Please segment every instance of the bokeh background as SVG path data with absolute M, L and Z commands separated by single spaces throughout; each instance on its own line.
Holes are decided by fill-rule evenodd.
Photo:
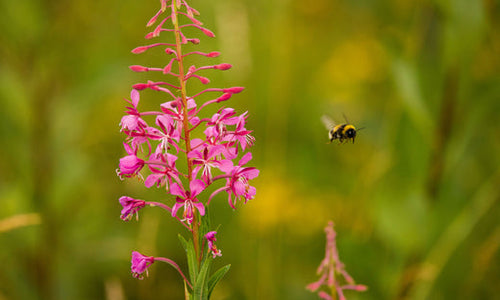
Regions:
M 254 129 L 253 163 L 262 173 L 254 182 L 258 192 L 255 199 L 233 212 L 222 195 L 211 207 L 214 223 L 220 223 L 218 243 L 224 254 L 215 265 L 233 264 L 229 274 L 216 289 L 213 299 L 319 299 L 304 286 L 317 279 L 315 271 L 324 254 L 324 227 L 329 219 L 335 221 L 340 257 L 355 280 L 370 287 L 365 293 L 346 292 L 349 299 L 498 299 L 500 292 L 500 154 L 500 3 L 494 0 L 407 0 L 302 1 L 286 0 L 193 0 L 189 3 L 201 12 L 200 19 L 217 34 L 215 40 L 203 36 L 198 51 L 221 51 L 222 55 L 211 62 L 229 62 L 235 67 L 227 72 L 207 72 L 214 86 L 246 86 L 246 90 L 225 104 L 250 113 L 248 128 Z M 162 191 L 147 190 L 134 180 L 120 181 L 114 172 L 124 151 L 118 125 L 132 84 L 149 77 L 127 70 L 133 64 L 163 66 L 169 58 L 158 51 L 134 56 L 129 50 L 144 44 L 145 24 L 159 7 L 159 1 L 106 0 L 96 1 L 1 0 L 0 9 L 0 299 L 182 299 L 182 283 L 173 268 L 156 262 L 145 281 L 135 280 L 130 274 L 130 251 L 173 258 L 186 270 L 183 252 L 176 235 L 184 229 L 161 210 L 143 209 L 139 221 L 121 222 L 118 198 L 124 194 L 152 200 L 162 200 Z M 319 120 L 325 112 L 341 123 L 344 113 L 360 130 L 355 144 L 327 144 L 327 132 Z

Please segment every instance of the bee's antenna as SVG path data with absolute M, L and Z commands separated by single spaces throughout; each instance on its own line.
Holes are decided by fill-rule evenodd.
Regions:
M 366 129 L 366 127 L 362 127 L 355 130 L 359 131 L 363 129 Z

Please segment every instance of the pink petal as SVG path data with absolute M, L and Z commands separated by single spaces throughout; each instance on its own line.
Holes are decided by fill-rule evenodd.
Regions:
M 236 196 L 240 196 L 245 194 L 246 189 L 246 185 L 242 182 L 240 181 L 235 181 L 233 185 L 234 189 L 234 192 Z
M 177 212 L 180 208 L 184 206 L 184 203 L 182 203 L 176 202 L 172 208 L 172 217 L 175 217 L 177 213 Z
M 172 166 L 177 159 L 177 156 L 174 155 L 169 153 L 166 153 L 167 161 L 169 166 Z
M 252 159 L 252 155 L 251 152 L 247 152 L 241 159 L 238 164 L 240 166 L 242 166 L 246 164 L 246 163 Z
M 190 145 L 191 145 L 191 149 L 196 148 L 203 144 L 203 140 L 202 140 L 198 138 L 194 138 L 196 139 L 192 139 Z
M 203 181 L 198 179 L 196 179 L 192 181 L 191 180 L 190 185 L 191 197 L 193 198 L 195 197 L 203 191 L 205 187 L 205 185 Z
M 194 159 L 202 159 L 203 157 L 201 153 L 197 150 L 193 150 L 189 152 L 187 156 L 189 157 L 187 158 Z
M 212 158 L 220 154 L 221 154 L 224 149 L 224 146 L 220 145 L 216 145 L 218 146 L 211 147 L 208 153 L 208 157 L 211 158 Z
M 217 232 L 215 231 L 212 231 L 208 232 L 205 236 L 206 239 L 211 241 L 215 241 L 216 240 L 215 238 L 215 234 L 217 234 Z
M 157 181 L 161 179 L 164 175 L 162 174 L 150 174 L 146 179 L 144 183 L 146 187 L 150 188 L 151 187 L 157 183 Z
M 140 96 L 139 91 L 135 90 L 137 89 L 132 89 L 130 96 L 131 98 L 132 103 L 134 107 L 137 107 L 138 103 L 140 99 Z
M 245 177 L 250 180 L 255 178 L 259 175 L 260 171 L 258 169 L 251 167 L 249 168 L 245 168 L 245 169 L 242 173 L 244 176 Z
M 229 173 L 233 170 L 234 166 L 232 161 L 230 160 L 221 160 L 220 162 L 220 166 L 218 167 L 221 171 L 225 173 Z
M 156 124 L 161 127 L 166 131 L 166 130 L 169 126 L 173 126 L 174 120 L 169 115 L 163 114 L 156 117 Z
M 177 183 L 173 183 L 170 187 L 170 193 L 177 196 L 184 197 L 185 199 L 186 195 L 185 192 L 182 187 L 180 187 Z
M 205 214 L 205 208 L 203 204 L 204 203 L 198 202 L 193 202 L 193 204 L 198 210 L 201 216 L 204 216 Z
M 195 126 L 199 124 L 200 122 L 200 118 L 198 117 L 193 117 L 189 119 L 190 124 L 193 126 Z

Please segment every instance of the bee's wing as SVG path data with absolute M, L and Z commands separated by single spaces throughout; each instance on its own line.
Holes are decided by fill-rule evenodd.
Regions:
M 322 115 L 321 118 L 322 123 L 323 123 L 327 130 L 330 130 L 334 128 L 336 124 L 335 123 L 328 115 Z

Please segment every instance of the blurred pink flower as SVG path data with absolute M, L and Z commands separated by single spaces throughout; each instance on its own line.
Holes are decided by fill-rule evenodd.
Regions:
M 321 286 L 325 286 L 330 291 L 334 289 L 340 300 L 346 299 L 342 291 L 347 290 L 364 291 L 368 288 L 364 285 L 356 284 L 353 279 L 345 270 L 345 265 L 340 261 L 336 244 L 336 233 L 334 229 L 334 223 L 330 220 L 328 224 L 325 228 L 327 242 L 326 247 L 325 256 L 317 270 L 317 274 L 320 275 L 319 280 L 308 285 L 306 288 L 313 292 L 317 291 Z M 331 296 L 324 291 L 319 291 L 318 295 L 323 299 L 329 299 L 333 300 Z M 337 280 L 337 275 L 341 275 L 345 284 L 341 284 L 339 280 Z

